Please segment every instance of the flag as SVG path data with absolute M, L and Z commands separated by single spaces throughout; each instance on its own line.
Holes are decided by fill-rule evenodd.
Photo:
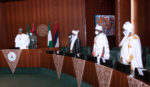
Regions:
M 48 21 L 48 48 L 53 47 L 52 36 L 50 27 L 50 23 Z
M 27 24 L 27 34 L 29 37 L 30 33 L 29 28 L 29 24 Z
M 35 34 L 35 27 L 33 23 L 32 28 L 32 32 L 34 36 Z
M 59 47 L 59 42 L 58 33 L 57 24 L 55 24 L 55 34 L 54 41 L 54 45 L 55 47 Z

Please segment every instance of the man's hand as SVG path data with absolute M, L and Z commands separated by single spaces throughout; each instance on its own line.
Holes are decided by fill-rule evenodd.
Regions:
M 80 57 L 80 53 L 79 54 L 78 52 L 77 57 Z
M 70 53 L 72 53 L 72 50 L 70 50 Z
M 121 56 L 120 61 L 122 64 L 123 62 L 123 58 Z
M 93 50 L 92 55 L 93 56 L 97 55 L 96 54 Z

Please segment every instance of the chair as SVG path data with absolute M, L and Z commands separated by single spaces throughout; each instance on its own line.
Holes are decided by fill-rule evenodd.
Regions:
M 97 63 L 97 58 L 90 55 L 87 55 L 87 59 L 85 60 L 92 62 Z
M 146 69 L 149 69 L 150 71 L 150 54 L 147 54 L 146 59 Z
M 63 55 L 71 57 L 75 57 L 77 56 L 73 53 L 70 53 L 68 52 Z
M 149 48 L 145 46 L 142 46 L 142 60 L 144 68 L 146 65 L 146 57 L 149 52 Z
M 120 51 L 112 50 L 110 52 L 110 58 L 108 59 L 112 60 L 112 63 L 114 69 L 115 67 L 115 63 L 120 61 Z
M 60 47 L 60 52 L 64 53 L 63 54 L 64 56 L 66 52 L 67 54 L 69 52 L 69 48 L 67 47 Z
M 55 52 L 51 50 L 46 50 L 46 54 L 53 54 Z
M 88 55 L 91 55 L 91 48 L 87 46 L 83 47 L 82 46 L 81 53 L 82 54 L 84 58 L 83 59 L 87 60 Z
M 119 47 L 113 47 L 112 50 L 120 51 L 122 49 Z
M 91 48 L 87 46 L 83 47 L 82 46 L 81 52 L 82 54 L 87 55 L 91 55 Z
M 130 64 L 126 64 L 128 65 L 118 62 L 116 62 L 115 65 L 115 69 L 124 73 L 128 74 L 128 76 L 131 72 L 130 67 L 132 66 Z
M 100 58 L 100 64 L 101 64 L 108 67 L 112 68 L 112 60 L 108 59 L 104 59 L 106 60 L 104 62 L 102 58 Z

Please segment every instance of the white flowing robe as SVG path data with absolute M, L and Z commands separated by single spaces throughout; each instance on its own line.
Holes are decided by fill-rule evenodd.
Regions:
M 127 63 L 131 62 L 131 70 L 135 70 L 136 66 L 137 67 L 143 68 L 141 52 L 141 45 L 140 40 L 138 36 L 138 35 L 135 34 L 131 36 L 127 38 L 127 39 L 123 44 L 121 48 L 121 56 L 120 56 L 122 59 L 124 64 L 129 64 Z
M 25 34 L 18 34 L 15 39 L 15 47 L 19 47 L 21 49 L 28 49 L 28 48 L 30 41 L 29 36 Z
M 109 59 L 110 55 L 109 52 L 110 50 L 109 49 L 108 40 L 105 34 L 103 33 L 100 34 L 94 38 L 94 41 L 93 52 L 96 54 L 93 56 L 97 57 L 97 63 L 99 64 L 100 63 L 100 59 L 102 55 L 103 51 L 104 48 L 104 55 L 103 59 Z

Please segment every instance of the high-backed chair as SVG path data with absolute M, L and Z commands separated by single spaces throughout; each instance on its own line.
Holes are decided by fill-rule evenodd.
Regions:
M 69 52 L 69 48 L 67 47 L 60 47 L 60 51 L 63 52 L 64 56 L 65 54 L 65 53 Z
M 112 60 L 113 68 L 115 68 L 115 63 L 119 61 L 120 61 L 120 51 L 114 50 L 110 50 L 110 60 Z
M 91 55 L 91 48 L 87 46 L 83 47 L 82 46 L 81 53 L 83 56 L 84 54 L 84 58 L 82 58 L 86 60 L 88 55 Z
M 119 47 L 113 47 L 112 50 L 120 51 L 121 48 Z
M 147 54 L 146 59 L 146 69 L 150 69 L 150 54 Z
M 144 68 L 146 65 L 146 57 L 149 52 L 149 48 L 145 46 L 142 46 L 142 60 Z

